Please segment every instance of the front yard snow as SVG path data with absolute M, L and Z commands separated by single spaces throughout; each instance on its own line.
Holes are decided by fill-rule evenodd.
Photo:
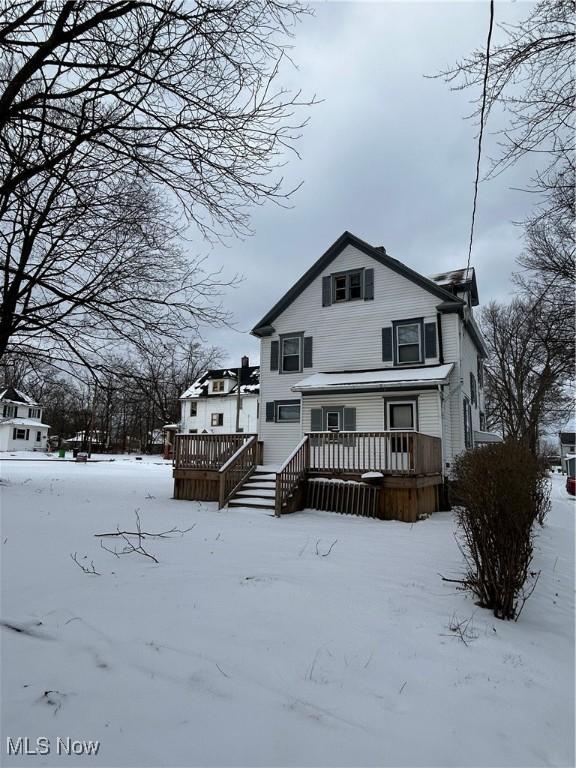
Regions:
M 517 624 L 500 622 L 439 577 L 459 575 L 462 561 L 453 537 L 454 522 L 447 512 L 411 526 L 309 511 L 277 520 L 264 512 L 234 509 L 217 512 L 215 505 L 171 500 L 171 469 L 160 461 L 81 464 L 59 462 L 17 461 L 2 463 L 2 629 L 2 759 L 2 765 L 60 765 L 76 763 L 105 766 L 361 766 L 529 766 L 574 764 L 574 505 L 564 492 L 562 477 L 554 477 L 552 512 L 537 539 L 534 567 L 543 573 Z M 194 528 L 181 536 L 145 540 L 145 547 L 159 562 L 134 553 L 119 558 L 104 550 L 93 534 L 133 528 L 138 509 L 143 531 Z M 52 750 L 48 756 L 7 756 L 6 739 L 49 737 Z M 56 753 L 56 737 L 101 742 L 97 756 L 71 757 Z M 99 575 L 84 573 L 70 558 L 73 553 Z

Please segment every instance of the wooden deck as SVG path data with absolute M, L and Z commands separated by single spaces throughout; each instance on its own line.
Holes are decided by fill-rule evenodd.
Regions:
M 282 465 L 274 470 L 275 490 L 271 493 L 276 516 L 302 509 L 306 506 L 386 519 L 395 519 L 413 522 L 420 516 L 435 511 L 439 508 L 442 479 L 442 452 L 439 438 L 415 432 L 321 432 L 307 433 Z M 177 435 L 175 439 L 174 460 L 174 498 L 215 501 L 222 507 L 228 503 L 252 475 L 262 459 L 256 435 L 239 433 L 220 435 Z M 362 476 L 368 472 L 381 474 L 364 483 Z

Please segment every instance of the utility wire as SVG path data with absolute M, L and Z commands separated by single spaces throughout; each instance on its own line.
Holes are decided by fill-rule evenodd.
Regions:
M 490 0 L 490 17 L 489 28 L 486 47 L 485 68 L 483 84 L 483 90 L 481 111 L 480 118 L 480 125 L 476 166 L 476 173 L 474 185 L 474 195 L 468 255 L 466 274 L 466 280 L 468 277 L 468 272 L 470 265 L 477 205 L 478 190 L 480 173 L 480 166 L 487 97 L 489 69 L 490 55 L 490 47 L 493 28 L 494 14 L 494 0 Z

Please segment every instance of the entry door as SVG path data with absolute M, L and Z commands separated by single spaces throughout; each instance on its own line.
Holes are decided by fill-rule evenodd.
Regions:
M 410 438 L 404 433 L 415 431 L 416 419 L 416 403 L 414 399 L 406 400 L 398 399 L 385 401 L 387 430 L 392 432 L 388 440 L 388 463 L 390 471 L 407 471 L 410 467 Z

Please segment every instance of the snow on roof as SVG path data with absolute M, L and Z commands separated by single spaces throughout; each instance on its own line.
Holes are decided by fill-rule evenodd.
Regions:
M 45 424 L 32 419 L 15 417 L 16 418 L 12 418 L 0 419 L 0 426 L 3 425 L 30 426 L 44 428 L 50 428 L 50 425 Z
M 29 405 L 38 405 L 35 400 L 19 390 L 13 387 L 7 386 L 9 387 L 4 387 L 0 393 L 0 401 L 19 403 L 23 403 Z
M 236 382 L 237 378 L 237 369 L 213 369 L 203 371 L 191 386 L 181 395 L 180 400 L 190 399 L 208 396 L 209 392 L 208 387 L 209 382 L 214 380 L 231 379 Z M 243 394 L 258 394 L 259 390 L 260 370 L 260 366 L 241 366 L 240 383 L 240 392 Z M 234 383 L 228 393 L 216 393 L 214 397 L 226 397 L 236 393 L 236 383 Z
M 474 443 L 487 443 L 502 442 L 503 440 L 501 436 L 495 433 L 483 431 L 474 431 Z
M 310 391 L 327 391 L 333 388 L 367 389 L 376 386 L 383 388 L 390 388 L 402 385 L 427 385 L 446 382 L 455 364 L 451 363 L 439 366 L 421 367 L 406 369 L 389 369 L 370 371 L 330 373 L 321 373 L 312 375 L 302 380 L 292 387 L 293 391 L 305 392 Z
M 472 280 L 474 275 L 474 270 L 473 266 L 468 268 L 463 268 L 447 271 L 430 276 L 429 278 L 441 286 L 450 285 L 458 285 Z
M 178 429 L 180 425 L 177 423 L 173 423 L 171 424 L 167 424 L 163 425 L 162 429 L 165 430 L 176 430 Z

